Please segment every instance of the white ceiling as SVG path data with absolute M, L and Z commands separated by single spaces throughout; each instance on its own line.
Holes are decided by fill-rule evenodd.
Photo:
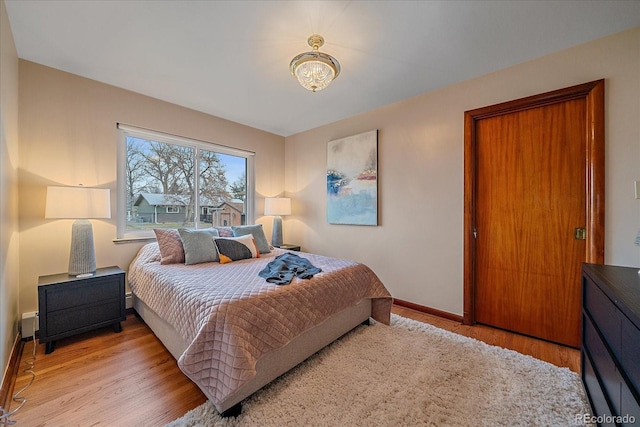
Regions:
M 640 25 L 640 1 L 613 0 L 607 1 L 181 1 L 174 0 L 108 1 L 6 0 L 6 5 L 19 57 L 28 60 L 177 104 L 277 134 L 287 136 L 579 44 Z M 317 93 L 308 92 L 289 74 L 288 65 L 294 56 L 309 49 L 306 38 L 315 33 L 323 35 L 327 43 L 320 50 L 335 56 L 342 65 L 341 75 L 326 89 Z

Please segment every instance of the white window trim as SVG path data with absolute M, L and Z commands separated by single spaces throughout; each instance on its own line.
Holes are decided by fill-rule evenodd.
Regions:
M 118 163 L 117 196 L 117 241 L 136 240 L 156 237 L 152 230 L 126 232 L 126 212 L 120 212 L 126 205 L 126 181 L 125 177 L 126 147 L 126 140 L 128 136 L 194 148 L 196 152 L 200 149 L 246 158 L 246 166 L 247 193 L 246 202 L 246 218 L 247 224 L 253 224 L 255 220 L 255 201 L 254 152 L 239 149 L 204 141 L 169 134 L 129 125 L 118 123 L 119 137 L 117 159 Z M 199 194 L 199 179 L 195 179 L 196 194 Z M 196 162 L 196 176 L 199 176 L 198 166 L 199 162 Z M 195 221 L 197 226 L 199 216 L 196 215 Z M 198 206 L 196 212 L 200 211 Z

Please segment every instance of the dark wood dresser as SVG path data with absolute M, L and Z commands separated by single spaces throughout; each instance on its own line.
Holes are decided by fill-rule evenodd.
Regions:
M 583 295 L 581 363 L 581 375 L 596 421 L 600 425 L 640 425 L 640 276 L 637 268 L 622 267 L 594 264 L 583 264 Z

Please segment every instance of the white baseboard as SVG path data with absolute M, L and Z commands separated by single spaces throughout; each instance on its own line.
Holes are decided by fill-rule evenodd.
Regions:
M 128 293 L 126 293 L 125 300 L 126 305 L 126 309 L 134 308 L 133 307 L 133 300 L 132 293 L 130 292 Z

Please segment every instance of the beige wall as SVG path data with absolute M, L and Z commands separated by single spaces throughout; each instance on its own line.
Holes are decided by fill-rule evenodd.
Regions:
M 17 82 L 18 59 L 2 7 L 2 189 L 2 270 L 1 355 L 6 358 L 19 314 L 37 309 L 37 276 L 67 270 L 71 223 L 64 221 L 43 220 L 45 189 L 50 184 L 104 186 L 112 189 L 113 219 L 93 222 L 98 266 L 119 265 L 126 268 L 142 243 L 115 244 L 116 230 L 116 123 L 119 122 L 249 150 L 256 151 L 257 221 L 265 224 L 265 230 L 270 236 L 271 218 L 261 218 L 262 197 L 278 195 L 284 189 L 293 199 L 293 215 L 285 219 L 285 241 L 302 245 L 304 250 L 362 261 L 373 267 L 395 297 L 456 314 L 462 314 L 463 111 L 602 78 L 606 78 L 606 136 L 607 140 L 606 181 L 606 263 L 640 266 L 640 248 L 632 244 L 640 225 L 640 201 L 634 199 L 632 183 L 640 178 L 640 31 L 635 29 L 365 113 L 345 120 L 285 138 L 26 61 L 19 60 L 19 92 Z M 380 227 L 327 225 L 325 206 L 325 170 L 327 141 L 378 128 L 379 134 Z M 19 157 L 19 243 L 16 238 L 16 162 Z M 16 112 L 19 93 L 19 156 L 17 152 Z M 19 311 L 14 307 L 19 294 Z
M 256 213 L 258 222 L 264 222 L 267 233 L 271 231 L 270 218 L 260 218 L 263 207 L 263 197 L 277 195 L 284 189 L 284 138 L 248 127 L 27 61 L 20 60 L 20 186 L 20 312 L 35 310 L 37 306 L 37 276 L 67 271 L 71 229 L 71 221 L 44 220 L 44 204 L 47 184 L 76 185 L 110 187 L 112 194 L 112 220 L 92 220 L 98 267 L 117 265 L 126 269 L 142 243 L 112 243 L 116 236 L 117 122 L 247 150 L 255 152 L 256 193 Z
M 606 263 L 640 267 L 640 248 L 634 245 L 634 238 L 640 227 L 640 200 L 634 199 L 633 182 L 640 178 L 640 28 L 628 31 L 388 106 L 286 138 L 285 151 L 287 170 L 285 177 L 285 192 L 294 198 L 293 215 L 285 220 L 286 242 L 302 244 L 303 250 L 361 261 L 373 268 L 396 298 L 460 315 L 463 311 L 463 117 L 464 111 L 599 79 L 606 78 Z M 327 141 L 372 130 L 379 129 L 379 205 L 380 227 L 329 225 L 326 221 L 325 170 Z
M 19 313 L 18 305 L 19 291 L 18 246 L 19 242 L 18 227 L 18 64 L 18 58 L 4 2 L 0 0 L 0 384 L 4 376 L 18 329 Z

